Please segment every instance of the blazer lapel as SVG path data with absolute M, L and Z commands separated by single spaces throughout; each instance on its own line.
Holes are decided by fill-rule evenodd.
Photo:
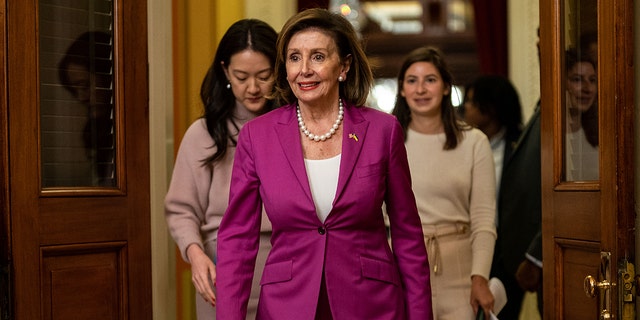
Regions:
M 336 193 L 334 200 L 334 206 L 344 191 L 347 182 L 353 173 L 356 163 L 364 144 L 369 123 L 362 116 L 358 108 L 345 102 L 345 116 L 343 122 L 342 147 L 341 160 L 338 183 Z M 309 201 L 313 202 L 309 183 L 304 162 L 298 124 L 295 115 L 294 104 L 281 107 L 290 109 L 283 113 L 275 129 L 283 152 L 301 187 L 307 196 Z
M 334 201 L 334 206 L 344 191 L 347 182 L 353 173 L 356 163 L 364 144 L 369 123 L 364 119 L 359 111 L 359 107 L 354 106 L 346 103 L 345 114 L 343 122 L 342 151 L 341 160 L 338 183 L 336 194 Z
M 295 109 L 293 104 L 291 104 L 280 108 L 287 108 L 286 112 L 283 112 L 275 129 L 282 148 L 283 153 L 287 159 L 301 187 L 304 191 L 310 201 L 313 203 L 313 199 L 311 193 L 303 157 L 302 149 L 298 124 L 295 114 Z

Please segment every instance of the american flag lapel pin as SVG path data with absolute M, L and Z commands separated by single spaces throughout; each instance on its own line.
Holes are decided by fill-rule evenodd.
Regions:
M 350 133 L 349 136 L 350 139 L 354 139 L 357 143 L 359 140 L 356 134 L 354 133 Z

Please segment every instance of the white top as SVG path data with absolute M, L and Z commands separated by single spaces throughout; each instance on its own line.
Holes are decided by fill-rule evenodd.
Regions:
M 469 223 L 471 232 L 472 275 L 480 275 L 488 279 L 492 261 L 496 235 L 495 219 L 496 215 L 495 178 L 492 152 L 487 136 L 476 128 L 463 132 L 463 138 L 454 150 L 444 150 L 445 134 L 422 134 L 409 129 L 406 142 L 408 159 L 412 178 L 412 185 L 420 217 L 423 225 L 437 225 L 457 223 Z
M 336 194 L 341 156 L 340 154 L 332 158 L 319 160 L 313 160 L 305 159 L 305 166 L 310 185 L 310 187 L 318 218 L 323 222 L 325 221 L 333 206 L 333 202 Z
M 504 155 L 506 143 L 505 138 L 506 132 L 506 128 L 503 127 L 499 132 L 490 139 L 490 145 L 492 150 L 494 162 L 496 183 L 496 195 L 498 195 L 500 187 L 501 176 L 504 160 Z
M 574 132 L 568 132 L 566 135 L 566 181 L 574 181 L 599 180 L 599 150 L 598 146 L 593 146 L 588 142 L 582 126 L 580 129 Z

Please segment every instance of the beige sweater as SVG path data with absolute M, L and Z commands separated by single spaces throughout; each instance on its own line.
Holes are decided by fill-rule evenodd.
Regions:
M 443 150 L 445 134 L 426 135 L 409 129 L 406 143 L 408 158 L 412 176 L 412 186 L 423 225 L 435 225 L 461 222 L 470 224 L 472 253 L 472 275 L 480 275 L 489 279 L 496 235 L 495 224 L 495 199 L 496 186 L 492 151 L 487 137 L 479 130 L 475 129 L 464 132 L 464 137 L 454 150 Z
M 205 120 L 200 118 L 189 127 L 182 140 L 175 162 L 170 186 L 165 198 L 165 216 L 170 232 L 180 251 L 184 260 L 188 262 L 185 249 L 191 244 L 196 244 L 204 249 L 203 243 L 216 240 L 219 226 L 223 215 L 228 205 L 229 192 L 235 147 L 230 146 L 224 158 L 213 166 L 202 166 L 202 160 L 212 155 L 216 151 L 214 141 L 208 133 Z M 254 116 L 241 106 L 236 106 L 237 123 L 241 126 Z M 271 230 L 267 219 L 263 214 L 262 230 L 267 231 Z M 232 124 L 228 125 L 232 133 L 236 130 Z

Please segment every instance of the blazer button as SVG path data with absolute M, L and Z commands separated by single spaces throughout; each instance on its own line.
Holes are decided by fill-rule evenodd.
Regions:
M 326 232 L 325 228 L 324 227 L 320 227 L 318 228 L 318 232 L 320 235 L 324 235 Z

